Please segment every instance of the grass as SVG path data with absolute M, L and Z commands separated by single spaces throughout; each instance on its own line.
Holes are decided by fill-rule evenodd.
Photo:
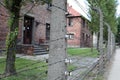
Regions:
M 5 69 L 4 70 L 5 66 L 5 61 L 4 63 L 5 59 L 4 58 L 0 58 L 0 63 L 1 61 L 0 66 L 0 74 L 2 74 L 3 73 Z
M 70 64 L 68 68 L 68 72 L 69 70 L 70 72 L 75 70 L 77 67 L 77 66 L 72 65 L 74 64 Z
M 16 65 L 17 73 L 18 71 L 17 75 L 13 76 L 11 76 L 1 79 L 0 80 L 46 80 L 47 74 L 46 75 L 47 67 L 48 66 L 44 67 L 40 67 L 41 66 L 48 65 L 44 62 L 39 61 L 39 64 L 38 61 L 29 60 L 20 58 L 17 58 L 15 63 Z M 4 70 L 5 66 L 5 62 L 4 63 L 0 63 L 0 74 L 3 74 L 5 69 Z M 69 71 L 73 71 L 76 67 L 74 65 L 70 64 L 68 68 Z M 0 62 L 2 61 L 6 61 L 5 60 L 5 58 L 0 58 Z M 23 71 L 19 73 L 19 71 L 21 71 L 22 69 Z M 31 69 L 32 70 L 27 70 L 27 69 Z M 39 68 L 35 68 L 35 67 L 39 67 Z
M 67 53 L 72 56 L 76 56 L 87 57 L 97 57 L 98 55 L 98 51 L 95 49 L 94 48 L 92 52 L 91 49 L 92 48 L 68 48 Z
M 16 68 L 17 72 L 18 72 L 20 73 L 16 73 L 18 74 L 14 76 L 11 76 L 1 79 L 0 80 L 45 80 L 47 75 L 46 73 L 47 69 L 47 65 L 46 67 L 39 67 L 45 65 L 46 65 L 46 63 L 41 61 L 38 62 L 38 61 L 29 60 L 20 58 L 17 58 L 15 64 L 16 64 Z M 92 53 L 90 48 L 68 48 L 68 49 L 67 51 L 69 55 L 74 56 L 80 56 L 84 57 L 82 56 L 87 57 L 85 56 L 93 57 L 97 57 L 98 52 L 96 52 L 98 51 L 94 49 Z M 3 74 L 5 69 L 5 62 L 1 63 L 0 64 L 0 74 Z M 69 71 L 74 71 L 72 70 L 76 69 L 76 66 L 75 66 L 71 64 L 70 64 L 68 68 Z M 0 62 L 3 61 L 5 61 L 5 58 L 0 58 Z M 19 71 L 23 70 L 24 71 L 20 72 Z M 28 69 L 30 70 L 27 70 Z
M 93 79 L 96 80 L 104 80 L 104 79 L 103 75 L 98 75 L 97 78 Z
M 47 67 L 39 67 L 47 64 L 45 62 L 41 62 L 40 60 L 39 64 L 37 61 L 35 61 L 24 59 L 19 59 L 21 58 L 17 59 L 15 63 L 16 65 L 17 73 L 18 71 L 17 75 L 8 77 L 1 79 L 0 80 L 41 80 L 39 79 L 44 80 L 43 77 L 44 79 L 47 75 L 46 74 Z M 0 73 L 3 73 L 5 69 L 4 70 L 5 66 L 5 63 L 0 63 Z M 3 58 L 1 59 L 0 60 L 1 61 L 6 60 Z M 22 72 L 19 71 L 23 70 L 22 71 Z M 34 64 L 35 63 L 37 64 Z M 27 65 L 29 66 L 26 66 Z

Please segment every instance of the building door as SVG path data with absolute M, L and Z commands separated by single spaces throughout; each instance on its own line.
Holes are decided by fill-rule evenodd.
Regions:
M 31 44 L 32 40 L 32 31 L 34 18 L 26 15 L 24 17 L 24 24 L 23 37 L 23 43 L 26 44 Z

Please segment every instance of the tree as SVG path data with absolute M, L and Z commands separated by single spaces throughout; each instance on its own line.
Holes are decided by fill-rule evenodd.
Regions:
M 111 34 L 110 29 L 112 29 L 112 32 L 116 33 L 116 23 L 115 12 L 116 4 L 115 0 L 108 0 L 110 1 L 102 0 L 88 0 L 91 6 L 91 8 L 90 12 L 92 19 L 91 19 L 92 21 L 90 22 L 96 21 L 95 22 L 96 23 L 92 23 L 91 24 L 91 26 L 96 26 L 97 28 L 98 24 L 95 24 L 98 23 L 99 23 L 99 33 L 100 33 L 99 38 L 99 46 L 98 50 L 100 51 L 100 56 L 99 69 L 100 75 L 103 71 L 103 53 L 104 55 L 103 48 L 103 40 L 107 42 L 107 39 L 111 39 L 112 39 Z M 93 16 L 93 15 L 95 11 L 98 12 L 99 15 Z M 90 29 L 95 32 L 96 29 L 92 28 Z M 102 24 L 105 22 L 107 22 L 107 24 L 105 25 Z M 108 32 L 107 32 L 107 29 L 109 28 Z M 106 38 L 108 35 L 109 35 L 109 37 L 107 38 Z M 98 19 L 100 20 L 96 20 L 96 18 Z M 110 25 L 110 26 L 108 25 L 109 23 Z M 110 41 L 108 40 L 109 42 L 110 44 Z M 110 50 L 109 46 L 108 47 Z M 104 30 L 104 34 L 103 32 Z M 109 34 L 108 34 L 108 33 L 109 31 Z M 112 47 L 111 49 L 113 49 Z
M 104 0 L 88 0 L 88 1 L 92 7 L 100 7 L 101 10 L 103 14 L 104 19 L 103 20 L 109 24 L 113 33 L 115 34 L 117 29 L 117 28 L 116 25 L 117 27 L 115 14 L 116 10 L 116 7 L 117 3 L 116 5 L 116 0 L 106 0 L 108 1 Z M 99 28 L 97 28 L 99 25 L 99 20 L 98 22 L 99 17 L 98 16 L 95 12 L 96 11 L 94 11 L 91 9 L 90 8 L 91 20 L 90 27 L 91 31 L 96 32 L 98 32 Z M 104 40 L 108 41 L 107 40 L 107 35 L 108 37 L 107 33 L 107 29 L 106 25 L 103 26 L 104 30 L 104 38 L 103 36 Z
M 117 28 L 116 41 L 120 46 L 120 17 L 118 17 L 117 20 L 118 24 Z
M 6 64 L 5 73 L 9 75 L 14 74 L 16 74 L 15 62 L 16 52 L 17 40 L 18 32 L 19 22 L 20 14 L 20 10 L 22 5 L 25 5 L 26 2 L 31 2 L 31 1 L 33 2 L 34 1 L 35 3 L 40 2 L 44 4 L 45 2 L 46 4 L 46 0 L 8 0 L 4 0 L 5 4 L 4 7 L 8 10 L 9 14 L 8 12 L 9 16 L 8 24 L 9 28 L 9 33 L 7 37 L 6 44 L 7 48 L 6 51 L 7 49 L 6 54 L 7 52 Z M 51 0 L 48 0 L 49 3 Z
M 19 20 L 19 16 L 21 5 L 22 0 L 4 0 L 7 8 L 9 12 L 9 16 L 10 16 L 8 24 L 9 28 L 9 33 L 7 37 L 6 44 L 7 42 L 7 53 L 6 64 L 5 73 L 8 74 L 15 74 L 16 73 L 15 62 L 16 47 L 17 43 L 18 29 Z

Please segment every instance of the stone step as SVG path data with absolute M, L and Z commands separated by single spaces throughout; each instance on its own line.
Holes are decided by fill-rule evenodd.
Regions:
M 48 52 L 45 50 L 34 50 L 34 52 Z
M 37 55 L 43 55 L 48 53 L 46 52 L 35 52 L 32 54 Z
M 44 49 L 44 46 L 41 46 L 35 45 L 34 48 L 34 52 L 33 53 L 34 55 L 38 55 L 47 54 L 48 53 L 45 47 Z

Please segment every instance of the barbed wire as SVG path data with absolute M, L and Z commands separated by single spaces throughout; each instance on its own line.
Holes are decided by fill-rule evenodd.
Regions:
M 46 60 L 42 61 L 39 61 L 29 64 L 23 66 L 19 68 L 18 69 L 18 70 L 22 70 L 23 68 L 23 71 L 25 67 L 26 68 L 27 66 L 27 68 L 34 65 L 42 63 L 46 61 Z
M 59 61 L 51 64 L 39 66 L 33 68 L 29 68 L 29 69 L 24 68 L 21 70 L 19 71 L 18 69 L 18 73 L 20 73 L 26 71 L 32 70 L 40 68 L 49 66 L 50 65 L 56 64 L 57 63 L 62 61 Z M 80 67 L 74 70 L 71 71 L 73 71 L 78 70 L 82 67 Z M 6 76 L 5 78 L 11 76 L 13 75 L 8 75 L 10 76 Z M 78 78 L 76 74 L 75 78 Z M 34 64 L 36 63 L 33 63 L 30 65 Z M 86 74 L 82 74 L 82 76 L 84 75 Z M 86 71 L 89 73 L 88 71 L 90 70 Z M 28 66 L 27 64 L 26 67 Z M 86 76 L 82 77 L 83 78 Z M 93 63 L 92 67 L 93 65 L 94 65 Z M 63 59 L 63 61 L 64 61 L 64 60 Z M 37 61 L 37 63 L 38 63 L 38 62 Z M 96 63 L 97 63 L 97 62 L 96 61 Z M 89 69 L 89 68 L 88 67 L 88 69 Z M 94 68 L 92 68 L 92 69 L 93 69 Z M 46 71 L 45 70 L 45 72 L 46 72 Z M 73 77 L 72 78 L 73 80 Z M 57 79 L 56 78 L 56 80 L 57 80 Z
M 80 80 L 84 80 L 83 79 L 86 75 L 87 74 L 91 71 L 97 66 L 98 62 L 98 61 L 94 63 L 89 67 L 85 67 L 87 68 L 82 74 L 78 73 L 74 76 L 70 78 L 70 80 L 74 80 L 80 78 Z M 81 67 L 78 68 L 73 71 L 75 71 L 81 69 Z
M 20 73 L 25 71 L 29 71 L 29 70 L 37 69 L 42 67 L 45 67 L 45 66 L 40 66 L 39 67 L 38 66 L 33 68 L 29 68 L 29 69 L 24 69 L 24 67 L 27 67 L 31 65 L 37 64 L 38 62 L 26 65 L 24 67 L 18 69 L 23 69 L 23 70 L 18 71 L 18 73 Z M 65 39 L 65 37 L 61 37 L 62 38 L 56 39 L 56 40 L 50 40 L 50 42 L 54 42 L 54 41 L 60 40 L 60 39 Z M 62 10 L 61 10 L 66 11 L 59 7 L 56 6 L 53 6 Z M 50 66 L 50 65 L 46 65 L 46 66 Z M 54 65 L 54 64 L 51 64 L 51 65 Z M 9 77 L 9 76 L 6 76 L 6 77 Z M 31 7 L 32 8 L 32 7 Z M 45 24 L 44 24 L 45 25 Z M 10 75 L 11 76 L 11 75 Z M 57 79 L 56 80 L 57 80 Z
M 41 66 L 37 66 L 32 68 L 20 70 L 18 70 L 17 74 L 19 74 L 19 73 L 27 71 L 36 69 L 45 67 L 54 65 L 61 62 L 65 61 L 66 60 L 61 60 L 53 63 L 47 64 Z M 17 73 L 12 73 L 14 74 L 3 75 L 5 76 L 0 77 L 0 79 L 1 79 L 12 76 L 13 75 Z
M 76 76 L 72 77 L 70 80 L 76 79 L 80 78 L 80 80 L 84 80 L 84 79 L 88 74 L 89 76 L 89 74 L 93 69 L 94 71 L 94 68 L 98 66 L 100 59 L 104 59 L 101 57 L 99 58 L 98 58 L 96 62 L 93 63 L 90 67 L 86 67 L 87 69 L 85 72 L 80 75 L 80 73 L 76 74 Z M 105 65 L 109 60 L 102 60 L 102 63 L 100 63 Z M 81 67 L 78 68 L 74 69 L 76 70 L 71 70 L 74 71 L 81 69 Z M 98 69 L 97 72 L 98 74 Z M 107 55 L 107 54 L 106 53 L 106 55 Z

